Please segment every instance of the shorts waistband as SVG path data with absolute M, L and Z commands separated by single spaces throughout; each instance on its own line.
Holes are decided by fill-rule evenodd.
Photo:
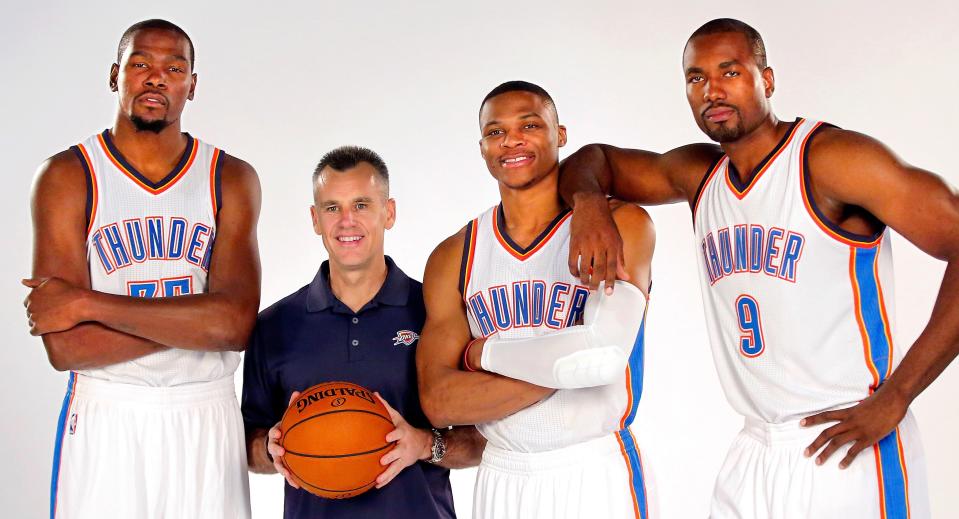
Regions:
M 570 466 L 586 462 L 600 462 L 608 456 L 622 456 L 623 448 L 613 433 L 608 435 L 569 446 L 547 451 L 528 453 L 508 450 L 490 445 L 486 446 L 483 454 L 482 465 L 497 470 L 519 473 L 537 472 Z
M 751 417 L 746 417 L 743 429 L 743 433 L 756 440 L 768 446 L 802 443 L 811 443 L 815 437 L 819 435 L 822 430 L 833 424 L 826 424 L 808 427 L 801 426 L 799 420 L 795 420 L 778 423 L 772 423 Z
M 86 399 L 117 403 L 134 403 L 139 406 L 148 405 L 158 407 L 173 407 L 195 405 L 201 403 L 221 401 L 236 398 L 233 375 L 213 381 L 167 387 L 158 387 L 119 383 L 94 378 L 72 372 L 70 388 L 76 397 Z

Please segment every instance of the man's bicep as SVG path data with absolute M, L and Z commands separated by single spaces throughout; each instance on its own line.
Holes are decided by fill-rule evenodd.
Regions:
M 838 130 L 832 133 L 833 138 L 811 152 L 811 169 L 816 184 L 823 186 L 825 194 L 843 204 L 861 207 L 927 253 L 942 260 L 959 255 L 959 197 L 954 189 L 937 175 L 906 163 L 880 142 L 864 135 Z
M 465 308 L 458 284 L 460 263 L 457 251 L 462 251 L 463 238 L 458 235 L 444 241 L 429 258 L 424 276 L 424 299 L 427 315 L 417 352 L 417 365 L 421 375 L 429 376 L 430 368 L 439 366 L 457 369 L 462 348 L 470 338 L 470 332 L 465 312 Z
M 86 249 L 87 220 L 86 207 L 86 172 L 69 150 L 50 158 L 38 170 L 34 183 L 31 204 L 33 224 L 33 260 L 32 277 L 58 277 L 80 287 L 90 288 L 90 280 Z
M 223 173 L 223 204 L 217 216 L 217 231 L 211 259 L 208 289 L 210 293 L 227 293 L 245 300 L 247 304 L 259 305 L 260 265 L 256 232 L 261 200 L 260 184 L 255 172 L 248 164 L 227 155 Z
M 614 208 L 613 217 L 623 238 L 624 246 L 625 269 L 630 276 L 629 282 L 641 290 L 647 297 L 651 281 L 651 263 L 655 245 L 655 229 L 652 221 L 647 212 L 640 207 L 630 204 L 624 204 Z

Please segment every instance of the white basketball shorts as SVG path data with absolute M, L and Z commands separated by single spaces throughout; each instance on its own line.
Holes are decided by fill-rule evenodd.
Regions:
M 590 519 L 647 518 L 652 485 L 643 466 L 638 446 L 628 429 L 618 433 L 555 450 L 533 453 L 519 453 L 487 445 L 478 471 L 474 495 L 474 518 L 507 519 Z
M 743 429 L 733 442 L 716 482 L 710 515 L 711 519 L 926 519 L 930 517 L 924 457 L 916 423 L 910 412 L 898 427 L 874 447 L 863 450 L 848 468 L 839 470 L 838 465 L 848 449 L 842 447 L 820 466 L 815 465 L 815 457 L 804 457 L 803 450 L 824 430 L 835 422 L 809 428 L 800 427 L 798 421 L 779 424 L 772 424 L 748 418 Z
M 172 387 L 149 387 L 109 382 L 72 373 L 59 419 L 54 454 L 51 492 L 50 515 L 58 519 L 119 517 L 143 519 L 154 518 L 250 518 L 250 507 L 244 432 L 232 376 L 215 381 Z

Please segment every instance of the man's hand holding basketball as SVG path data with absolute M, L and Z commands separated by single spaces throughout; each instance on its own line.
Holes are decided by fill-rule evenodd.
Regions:
M 280 424 L 279 422 L 268 431 L 267 440 L 267 450 L 273 461 L 274 467 L 278 473 L 284 476 L 288 484 L 294 488 L 299 489 L 299 485 L 292 479 L 289 472 L 284 465 L 282 458 L 285 453 L 285 449 L 280 445 L 280 441 L 282 434 L 279 428 Z M 300 391 L 294 391 L 291 395 L 288 405 L 292 405 L 293 401 L 300 396 Z
M 84 320 L 79 313 L 81 309 L 79 304 L 83 290 L 60 278 L 59 277 L 23 279 L 22 284 L 32 289 L 23 304 L 26 309 L 31 334 L 35 336 L 44 334 L 69 330 Z
M 431 432 L 418 429 L 412 426 L 376 392 L 377 398 L 383 403 L 387 410 L 395 427 L 386 437 L 386 442 L 395 442 L 395 447 L 382 457 L 380 461 L 381 465 L 387 466 L 386 470 L 376 479 L 376 488 L 381 488 L 387 484 L 405 468 L 421 460 L 431 459 L 431 451 L 433 436 Z

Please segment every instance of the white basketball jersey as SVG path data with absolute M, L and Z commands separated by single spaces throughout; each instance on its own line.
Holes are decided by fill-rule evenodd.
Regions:
M 590 290 L 570 274 L 567 263 L 569 244 L 570 210 L 562 211 L 527 248 L 519 247 L 506 233 L 502 206 L 498 204 L 467 225 L 459 290 L 464 296 L 471 333 L 474 338 L 487 337 L 495 333 L 506 339 L 534 337 L 575 324 L 581 317 Z M 590 388 L 558 390 L 544 400 L 504 418 L 475 426 L 491 444 L 506 451 L 537 452 L 561 448 L 617 432 L 620 445 L 628 447 L 636 442 L 627 428 L 635 417 L 642 388 L 643 348 L 641 329 L 621 381 L 610 385 Z M 635 318 L 645 319 L 641 308 Z
M 152 182 L 128 163 L 114 145 L 108 130 L 90 137 L 71 149 L 78 154 L 88 175 L 88 211 L 87 252 L 92 288 L 96 291 L 133 297 L 172 297 L 206 292 L 210 259 L 217 229 L 217 214 L 219 202 L 219 173 L 222 151 L 187 135 L 188 143 L 182 158 L 169 175 L 157 183 Z M 136 359 L 96 369 L 78 371 L 83 375 L 116 382 L 152 386 L 170 386 L 215 380 L 233 374 L 240 360 L 239 352 L 205 352 L 173 348 Z
M 892 342 L 892 261 L 887 229 L 873 236 L 861 236 L 845 231 L 824 217 L 810 194 L 808 142 L 823 123 L 797 119 L 774 150 L 759 164 L 750 185 L 742 185 L 728 156 L 722 157 L 707 174 L 693 208 L 693 214 L 707 322 L 716 366 L 728 400 L 739 413 L 769 422 L 785 422 L 825 410 L 846 407 L 868 396 L 894 369 L 902 355 Z

